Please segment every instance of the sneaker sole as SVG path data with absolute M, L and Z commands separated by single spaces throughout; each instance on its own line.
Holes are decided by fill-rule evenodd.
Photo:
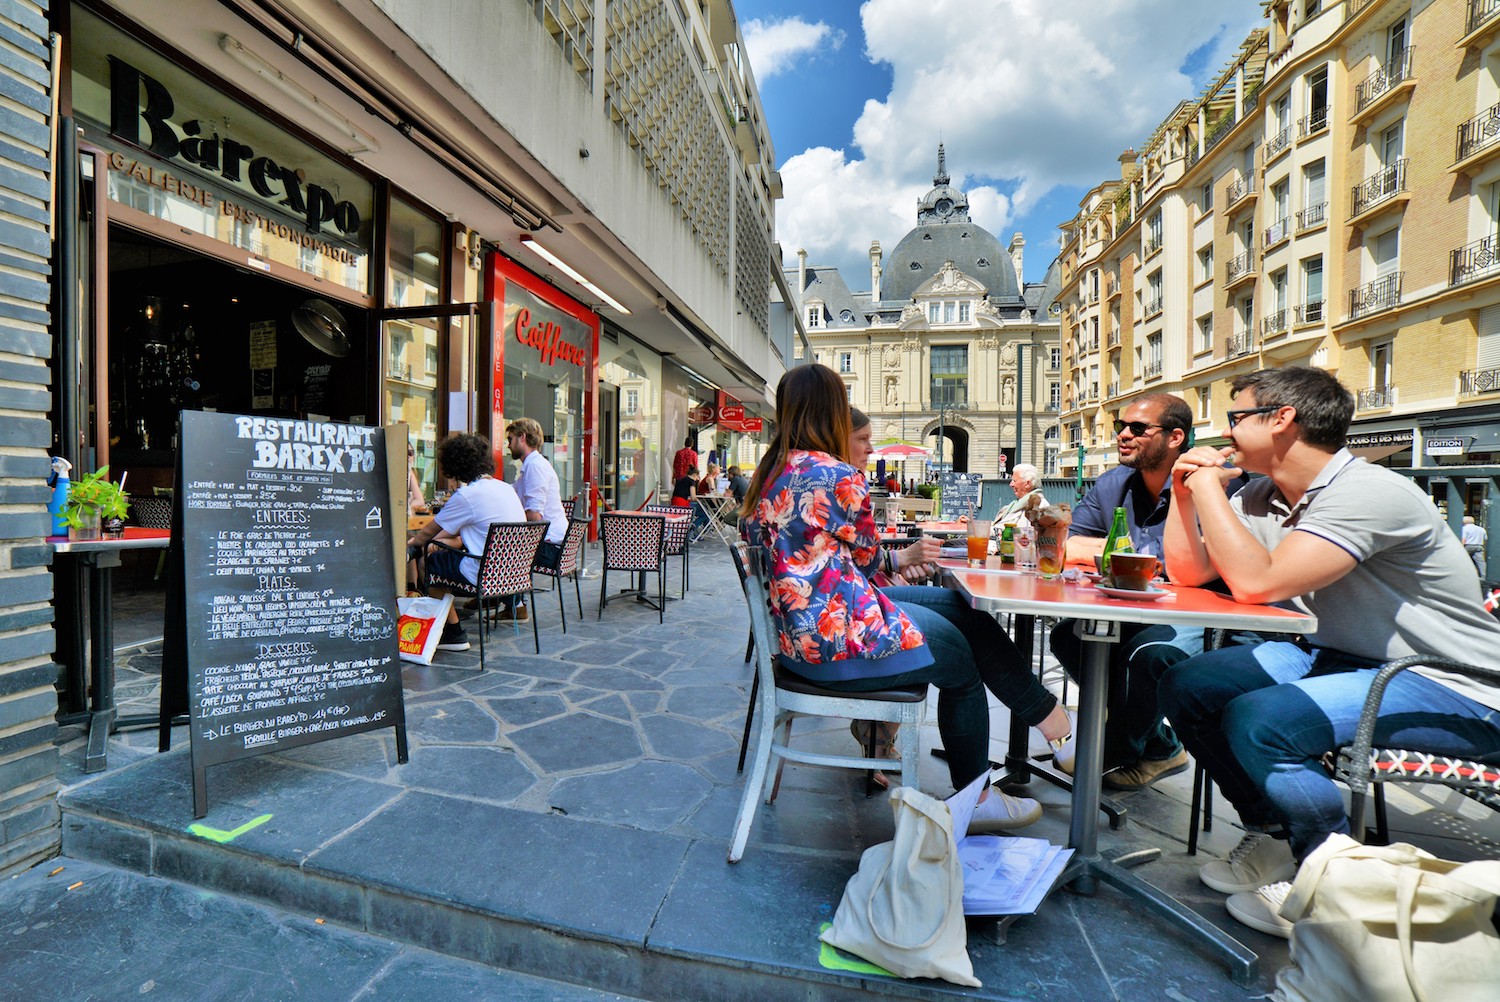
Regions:
M 1200 882 L 1212 889 L 1230 895 L 1254 891 L 1267 884 L 1294 879 L 1297 869 L 1295 862 L 1288 861 L 1286 864 L 1248 884 L 1231 882 L 1213 877 L 1210 872 L 1205 872 L 1211 863 L 1200 869 L 1199 874 Z
M 1148 780 L 1138 783 L 1132 783 L 1117 779 L 1110 779 L 1115 774 L 1106 774 L 1103 778 L 1103 786 L 1109 789 L 1126 792 L 1142 790 L 1163 779 L 1185 772 L 1189 767 L 1190 763 L 1183 764 L 1164 770 Z
M 1284 939 L 1290 939 L 1292 924 L 1277 916 L 1266 917 L 1265 910 L 1268 905 L 1261 903 L 1260 895 L 1253 891 L 1236 893 L 1226 900 L 1226 908 L 1230 915 L 1243 925 L 1269 935 Z M 1242 899 L 1255 898 L 1255 901 L 1242 901 Z
M 437 650 L 455 652 L 466 651 L 470 649 L 471 645 L 468 641 L 460 643 L 442 644 L 437 645 Z

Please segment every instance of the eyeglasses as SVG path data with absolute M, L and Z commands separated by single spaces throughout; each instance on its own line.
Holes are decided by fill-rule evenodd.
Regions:
M 1114 433 L 1118 436 L 1128 429 L 1133 437 L 1142 437 L 1151 429 L 1161 429 L 1166 426 L 1138 421 L 1127 422 L 1120 420 L 1114 420 L 1113 425 Z
M 1227 411 L 1226 416 L 1228 428 L 1232 430 L 1245 417 L 1269 414 L 1280 410 L 1280 405 L 1272 405 Z

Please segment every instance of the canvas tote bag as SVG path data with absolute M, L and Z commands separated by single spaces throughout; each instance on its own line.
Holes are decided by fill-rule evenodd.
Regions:
M 967 934 L 962 906 L 963 879 L 952 829 L 952 819 L 948 804 L 902 785 L 892 790 L 889 797 L 895 816 L 894 840 L 870 847 L 863 853 L 857 873 L 849 880 L 831 926 L 820 935 L 822 940 L 905 978 L 934 977 L 968 987 L 983 987 L 974 976 L 966 945 Z
M 1491 922 L 1500 888 L 1500 861 L 1457 863 L 1440 859 L 1411 845 L 1367 846 L 1336 833 L 1309 855 L 1300 868 L 1280 915 L 1295 924 L 1291 936 L 1291 964 L 1277 973 L 1275 998 L 1296 1002 L 1378 1002 L 1455 1002 L 1500 997 L 1500 938 Z

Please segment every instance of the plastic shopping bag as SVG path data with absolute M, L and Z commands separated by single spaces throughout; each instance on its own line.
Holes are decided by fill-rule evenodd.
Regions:
M 399 597 L 398 604 L 400 614 L 398 625 L 398 643 L 401 660 L 427 665 L 431 664 L 452 604 L 452 594 L 445 594 L 441 599 L 428 597 Z

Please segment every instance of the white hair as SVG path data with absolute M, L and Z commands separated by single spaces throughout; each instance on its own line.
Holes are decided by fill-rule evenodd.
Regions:
M 1038 478 L 1039 474 L 1037 468 L 1031 464 L 1022 463 L 1014 466 L 1012 474 L 1035 486 L 1038 482 Z

